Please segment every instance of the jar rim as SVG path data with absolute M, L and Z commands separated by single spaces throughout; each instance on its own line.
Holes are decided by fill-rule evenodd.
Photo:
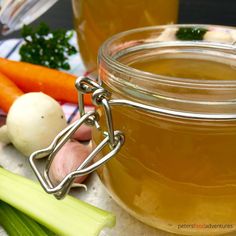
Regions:
M 219 87 L 236 87 L 236 80 L 205 80 L 186 78 L 175 77 L 157 74 L 136 69 L 120 62 L 115 58 L 109 54 L 108 50 L 112 43 L 117 40 L 133 34 L 138 33 L 150 31 L 154 31 L 169 29 L 177 29 L 181 27 L 192 28 L 197 28 L 212 29 L 212 28 L 229 33 L 233 31 L 236 36 L 236 27 L 228 26 L 215 25 L 201 24 L 174 24 L 170 25 L 152 26 L 133 29 L 116 34 L 106 40 L 99 49 L 98 60 L 101 60 L 108 64 L 110 67 L 116 71 L 121 71 L 126 74 L 134 76 L 137 78 L 145 79 L 149 81 L 158 81 L 167 84 L 174 84 L 177 86 L 183 86 L 206 87 L 210 88 Z M 235 50 L 235 54 L 234 55 L 236 60 L 236 39 L 231 43 L 206 41 L 196 41 L 198 40 L 190 41 L 175 40 L 164 42 L 166 41 L 158 42 L 159 46 L 198 46 L 215 48 L 216 49 Z

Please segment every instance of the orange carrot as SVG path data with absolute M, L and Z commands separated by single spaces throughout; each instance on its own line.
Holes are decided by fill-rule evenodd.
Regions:
M 17 98 L 23 94 L 23 93 L 11 80 L 1 73 L 0 74 L 0 108 L 7 113 L 13 103 Z
M 76 76 L 63 72 L 57 70 L 51 69 L 42 66 L 34 65 L 29 63 L 7 60 L 9 59 L 0 58 L 0 72 L 4 74 L 8 77 L 21 89 L 25 92 L 37 92 L 41 91 L 57 100 L 67 102 L 78 103 L 78 95 L 76 90 L 75 85 Z M 85 104 L 90 105 L 92 104 L 90 95 L 85 95 Z

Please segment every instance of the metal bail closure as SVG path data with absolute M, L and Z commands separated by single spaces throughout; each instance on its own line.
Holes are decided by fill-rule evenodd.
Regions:
M 114 130 L 113 123 L 111 106 L 125 106 L 163 116 L 177 117 L 183 119 L 208 120 L 236 120 L 236 113 L 224 114 L 197 113 L 175 110 L 160 107 L 156 107 L 124 99 L 110 99 L 111 94 L 96 82 L 86 77 L 79 77 L 77 80 L 75 85 L 79 93 L 78 95 L 79 99 L 79 106 L 81 118 L 70 125 L 58 134 L 50 146 L 42 150 L 34 152 L 30 157 L 30 163 L 38 179 L 46 192 L 54 194 L 56 198 L 60 199 L 64 197 L 72 186 L 73 182 L 76 177 L 89 174 L 105 163 L 119 151 L 124 142 L 124 134 L 118 130 Z M 49 176 L 49 170 L 52 162 L 56 154 L 75 132 L 83 123 L 100 129 L 99 122 L 99 115 L 96 111 L 92 111 L 85 113 L 84 106 L 84 94 L 88 93 L 92 94 L 92 99 L 94 105 L 103 107 L 106 121 L 107 130 L 103 132 L 104 138 L 102 142 L 100 143 L 77 169 L 66 176 L 58 185 L 54 186 Z M 90 165 L 90 163 L 107 145 L 110 151 L 97 161 Z M 42 171 L 36 160 L 44 157 L 48 158 Z
M 79 77 L 76 82 L 76 87 L 79 93 L 79 106 L 81 118 L 68 126 L 57 135 L 49 147 L 32 153 L 29 159 L 31 166 L 44 190 L 49 194 L 53 194 L 58 199 L 62 199 L 68 192 L 72 186 L 73 182 L 76 177 L 86 175 L 94 171 L 113 157 L 120 149 L 124 142 L 124 136 L 122 132 L 118 130 L 114 131 L 113 127 L 112 114 L 109 102 L 110 94 L 102 87 L 94 81 L 86 77 Z M 54 158 L 57 153 L 83 123 L 91 126 L 95 126 L 98 130 L 100 128 L 99 123 L 99 114 L 95 111 L 90 111 L 85 113 L 84 106 L 84 94 L 91 93 L 94 105 L 103 107 L 105 114 L 107 127 L 107 131 L 103 132 L 104 138 L 76 170 L 68 174 L 58 185 L 54 186 L 49 176 L 49 170 Z M 107 146 L 109 147 L 110 151 L 101 158 L 92 164 L 91 161 Z M 47 158 L 43 166 L 39 161 L 42 158 Z

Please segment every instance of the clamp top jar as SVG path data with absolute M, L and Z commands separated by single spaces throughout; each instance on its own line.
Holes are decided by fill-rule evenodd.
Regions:
M 206 25 L 170 25 L 166 26 L 136 29 L 115 35 L 104 43 L 99 52 L 99 79 L 105 89 L 112 93 L 109 102 L 112 112 L 114 129 L 123 132 L 125 136 L 125 143 L 115 158 L 106 163 L 98 172 L 101 179 L 114 199 L 131 214 L 140 220 L 155 227 L 175 233 L 189 235 L 222 234 L 235 230 L 236 224 L 236 147 L 235 143 L 236 137 L 236 32 L 235 28 Z M 94 145 L 98 144 L 102 139 L 101 131 L 94 130 L 93 137 Z M 104 110 L 98 107 L 100 118 L 101 127 L 106 127 Z M 218 227 L 206 227 L 210 225 L 218 225 Z
M 30 162 L 39 180 L 46 191 L 60 198 L 67 193 L 75 177 L 83 175 L 97 169 L 100 178 L 116 202 L 132 215 L 149 225 L 174 233 L 188 235 L 217 235 L 236 231 L 236 144 L 236 48 L 235 44 L 236 30 L 229 27 L 202 25 L 170 25 L 166 26 L 136 29 L 115 35 L 104 43 L 99 52 L 99 79 L 98 83 L 88 78 L 79 78 L 76 84 L 79 94 L 81 119 L 72 124 L 59 134 L 49 148 L 31 154 Z M 93 151 L 75 171 L 67 175 L 57 186 L 53 186 L 48 175 L 48 170 L 55 154 L 83 122 L 93 125 Z M 85 113 L 83 107 L 83 93 L 92 93 L 93 101 L 97 111 Z M 43 177 L 36 166 L 35 160 L 42 155 L 49 157 Z

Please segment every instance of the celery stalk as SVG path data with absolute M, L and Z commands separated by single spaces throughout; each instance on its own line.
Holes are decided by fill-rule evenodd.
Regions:
M 32 236 L 55 236 L 55 233 L 52 232 L 43 226 L 39 224 L 32 219 L 28 216 L 18 210 L 14 208 L 13 208 L 16 213 L 17 213 L 18 217 L 20 217 L 24 223 L 30 230 L 32 232 Z M 19 228 L 18 231 L 19 233 Z M 25 234 L 20 234 L 23 235 Z
M 49 231 L 45 231 L 40 225 L 30 218 L 21 212 L 2 201 L 0 201 L 0 223 L 9 235 L 14 236 L 24 235 L 31 236 L 47 236 L 56 235 Z
M 11 205 L 29 216 L 52 231 L 59 235 L 76 236 L 80 235 L 83 236 L 97 236 L 105 226 L 111 227 L 115 225 L 115 216 L 111 213 L 104 211 L 68 195 L 65 199 L 59 201 L 52 196 L 44 192 L 40 185 L 30 180 L 18 175 L 12 173 L 0 167 L 0 199 Z

